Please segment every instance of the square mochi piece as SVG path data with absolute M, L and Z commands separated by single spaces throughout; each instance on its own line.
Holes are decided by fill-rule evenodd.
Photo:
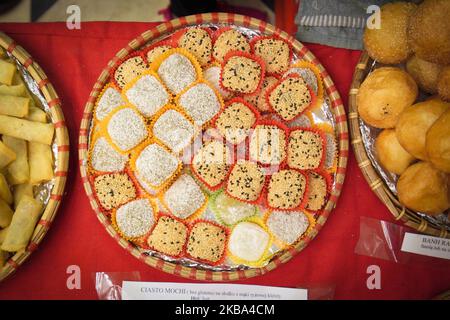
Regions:
M 143 149 L 138 156 L 135 162 L 136 170 L 140 177 L 152 186 L 158 187 L 166 183 L 174 174 L 177 170 L 180 164 L 179 159 L 164 148 L 156 143 L 152 143 Z
M 174 152 L 178 153 L 190 144 L 194 136 L 194 132 L 195 130 L 193 124 L 184 116 L 179 112 L 172 109 L 168 109 L 156 120 L 153 126 L 153 135 L 162 142 Z
M 179 103 L 180 105 L 193 120 L 196 124 L 200 126 L 212 119 L 220 110 L 221 106 L 221 103 L 214 90 L 208 85 L 204 83 L 198 83 L 190 88 L 180 96 Z
M 173 215 L 179 218 L 184 219 L 189 217 L 200 209 L 204 205 L 206 198 L 200 187 L 191 176 L 187 174 L 183 174 L 178 178 L 164 194 L 164 201 L 166 206 Z
M 92 149 L 90 159 L 90 163 L 93 169 L 97 171 L 107 172 L 122 171 L 125 167 L 128 157 L 116 151 L 107 141 L 104 137 L 100 137 L 100 138 L 96 140 Z
M 232 231 L 229 239 L 228 248 L 231 254 L 236 257 L 245 261 L 256 262 L 261 259 L 262 259 L 270 241 L 270 236 L 267 231 L 257 224 L 252 222 L 248 222 L 244 221 L 237 224 Z
M 221 83 L 224 88 L 230 91 L 248 94 L 253 93 L 258 90 L 261 80 L 264 75 L 264 70 L 259 61 L 247 56 L 233 55 L 226 58 L 222 71 Z
M 147 129 L 144 121 L 137 112 L 130 108 L 124 108 L 112 115 L 107 125 L 107 131 L 112 141 L 121 151 L 125 152 L 139 145 L 148 135 Z
M 272 211 L 269 216 L 266 223 L 268 228 L 275 237 L 283 242 L 288 244 L 292 244 L 304 234 L 309 226 L 309 221 L 307 217 L 303 212 L 299 211 L 286 212 L 284 211 Z
M 195 68 L 191 61 L 185 56 L 179 53 L 173 53 L 166 58 L 160 65 L 157 71 L 158 74 L 169 90 L 175 94 L 178 94 L 190 85 L 196 80 L 198 76 Z
M 121 95 L 119 91 L 114 88 L 109 86 L 101 95 L 97 102 L 95 110 L 95 115 L 98 120 L 103 120 L 111 112 L 120 106 L 125 105 L 125 101 L 123 100 Z
M 149 247 L 159 252 L 169 255 L 174 256 L 178 256 L 182 254 L 184 249 L 185 244 L 187 239 L 188 232 L 188 228 L 181 222 L 169 216 L 163 215 L 158 220 L 155 226 L 147 240 L 147 243 Z
M 141 237 L 145 235 L 150 231 L 154 224 L 154 211 L 149 199 L 136 199 L 125 204 L 120 207 L 116 210 L 115 217 L 115 222 L 117 227 L 124 236 L 128 238 L 134 238 Z
M 322 161 L 324 150 L 323 141 L 319 133 L 307 130 L 298 129 L 290 132 L 288 146 L 288 153 L 287 162 L 290 167 L 302 170 L 310 170 L 319 168 Z
M 284 130 L 275 125 L 257 125 L 254 129 L 251 135 L 249 150 L 251 159 L 255 160 L 262 164 L 271 165 L 279 165 L 286 157 L 286 134 Z
M 259 197 L 263 189 L 265 181 L 265 177 L 264 173 L 256 163 L 243 160 L 239 160 L 233 167 L 228 177 L 226 189 L 227 194 L 236 199 L 248 202 L 256 201 Z
M 306 185 L 307 182 L 305 176 L 296 170 L 288 169 L 277 171 L 272 175 L 268 186 L 267 199 L 268 205 L 272 208 L 283 209 L 287 210 L 299 207 L 305 195 Z
M 116 208 L 121 205 L 128 202 L 136 197 L 136 190 L 134 185 L 129 176 L 125 173 L 110 173 L 95 177 L 94 182 L 94 188 L 96 196 L 99 202 L 104 209 L 109 210 Z
M 187 245 L 187 252 L 193 259 L 205 260 L 212 263 L 216 263 L 220 261 L 223 256 L 227 239 L 227 235 L 224 228 L 214 224 L 203 221 L 198 222 L 192 227 Z
M 169 102 L 169 95 L 164 87 L 156 77 L 152 75 L 148 74 L 144 74 L 129 88 L 125 91 L 125 95 L 130 103 L 136 107 L 144 116 L 149 117 L 153 116 L 157 111 Z

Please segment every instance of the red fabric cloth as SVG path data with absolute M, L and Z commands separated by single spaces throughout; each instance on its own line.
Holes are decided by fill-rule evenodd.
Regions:
M 78 132 L 84 107 L 94 83 L 102 70 L 113 56 L 133 38 L 154 25 L 150 23 L 102 23 L 83 23 L 81 30 L 67 30 L 64 23 L 24 24 L 0 24 L 0 28 L 25 48 L 43 68 L 56 89 L 62 101 L 66 122 L 70 131 L 71 153 L 69 176 L 65 195 L 57 216 L 49 232 L 38 249 L 18 271 L 0 286 L 0 299 L 97 299 L 94 281 L 94 272 L 122 272 L 139 271 L 143 281 L 191 282 L 186 279 L 171 275 L 147 266 L 123 250 L 107 233 L 96 217 L 85 194 L 79 173 L 77 151 Z M 334 286 L 336 299 L 356 298 L 373 299 L 413 298 L 428 299 L 450 288 L 449 264 L 436 263 L 418 264 L 400 264 L 354 254 L 355 245 L 359 237 L 360 215 L 393 221 L 391 215 L 370 189 L 357 165 L 352 152 L 348 164 L 347 176 L 338 205 L 315 240 L 295 258 L 266 275 L 249 279 L 239 283 L 294 287 Z M 345 104 L 354 69 L 361 52 L 316 45 L 307 45 L 332 76 Z M 367 267 L 374 264 L 381 267 L 381 290 L 369 290 L 366 285 Z M 67 277 L 66 270 L 69 265 L 78 265 L 81 269 L 81 290 L 69 290 L 66 285 Z

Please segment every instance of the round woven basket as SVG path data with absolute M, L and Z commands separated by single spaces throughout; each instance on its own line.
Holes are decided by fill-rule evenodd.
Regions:
M 55 217 L 62 198 L 66 182 L 69 160 L 69 139 L 59 98 L 48 78 L 41 68 L 25 50 L 4 33 L 0 32 L 0 46 L 6 50 L 17 59 L 20 64 L 27 70 L 38 86 L 43 96 L 47 101 L 49 109 L 47 113 L 55 127 L 55 138 L 54 142 L 57 146 L 57 153 L 55 171 L 53 182 L 54 184 L 47 204 L 42 215 L 35 228 L 28 246 L 24 251 L 15 253 L 0 271 L 0 282 L 10 275 L 35 251 L 49 229 L 51 224 Z
M 108 232 L 120 245 L 134 256 L 149 265 L 169 273 L 192 279 L 216 281 L 230 281 L 248 278 L 263 274 L 290 260 L 295 255 L 308 245 L 311 240 L 316 236 L 325 223 L 329 214 L 335 206 L 341 191 L 344 181 L 348 155 L 348 132 L 346 116 L 339 94 L 329 75 L 312 53 L 304 46 L 286 33 L 263 21 L 246 16 L 223 13 L 209 13 L 183 17 L 163 23 L 143 33 L 128 44 L 125 48 L 121 49 L 102 72 L 94 86 L 86 105 L 80 130 L 79 145 L 80 170 L 86 192 L 98 218 Z M 178 264 L 165 261 L 155 257 L 145 254 L 132 244 L 120 237 L 111 224 L 110 218 L 103 214 L 99 207 L 93 194 L 92 188 L 87 175 L 87 163 L 89 136 L 92 113 L 96 99 L 109 78 L 111 69 L 122 59 L 131 53 L 152 42 L 183 27 L 201 24 L 208 23 L 240 26 L 257 30 L 269 35 L 274 34 L 289 42 L 299 57 L 316 65 L 319 69 L 323 78 L 327 93 L 331 101 L 331 109 L 335 119 L 339 151 L 338 166 L 334 187 L 325 208 L 318 217 L 316 226 L 309 235 L 300 241 L 293 247 L 270 261 L 267 265 L 261 268 L 252 268 L 234 271 L 216 271 L 193 268 Z
M 446 238 L 450 238 L 450 232 L 444 227 L 436 223 L 427 220 L 417 213 L 407 208 L 402 205 L 384 182 L 373 165 L 366 152 L 360 129 L 360 119 L 358 113 L 356 98 L 360 86 L 372 68 L 374 61 L 368 56 L 367 52 L 363 52 L 354 72 L 353 78 L 349 95 L 349 116 L 350 130 L 352 141 L 351 141 L 358 164 L 362 171 L 364 176 L 370 187 L 378 197 L 386 206 L 393 215 L 395 220 L 400 220 L 406 225 L 420 232 L 439 237 Z

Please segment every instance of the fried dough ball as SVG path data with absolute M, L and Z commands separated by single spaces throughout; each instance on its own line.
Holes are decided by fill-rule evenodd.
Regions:
M 409 19 L 408 30 L 408 43 L 415 54 L 422 59 L 431 62 L 444 65 L 450 64 L 450 1 L 446 0 L 424 0 L 418 7 Z
M 399 200 L 403 205 L 412 210 L 422 212 L 431 215 L 437 215 L 445 211 L 450 207 L 449 176 L 443 172 L 435 168 L 429 162 L 419 162 L 407 168 L 400 177 L 397 183 L 397 191 Z
M 387 3 L 381 7 L 381 24 L 379 29 L 368 29 L 366 26 L 363 39 L 365 47 L 370 57 L 382 63 L 389 64 L 394 64 L 402 62 L 406 60 L 410 54 L 411 51 L 408 45 L 407 38 L 407 28 L 409 18 L 418 6 L 416 4 L 405 2 Z
M 375 70 L 366 78 L 360 87 L 357 96 L 358 111 L 362 119 L 370 125 L 379 128 L 393 128 L 396 124 L 399 116 L 403 109 L 413 104 L 417 97 L 418 93 L 417 85 L 411 76 L 407 73 L 399 68 L 389 67 L 384 67 Z
M 407 152 L 400 144 L 397 139 L 396 134 L 394 129 L 385 129 L 380 133 L 376 139 L 375 144 L 376 151 L 377 157 L 382 165 L 385 169 L 391 172 L 399 175 L 404 172 L 415 159 L 412 155 Z
M 428 130 L 441 115 L 450 108 L 450 103 L 446 103 L 438 98 L 434 98 L 429 100 L 415 104 L 405 109 L 399 117 L 396 127 L 396 132 L 397 138 L 403 148 L 415 157 L 422 160 L 428 160 L 426 149 L 426 135 Z
M 435 64 L 421 59 L 414 55 L 409 58 L 406 64 L 406 69 L 408 73 L 412 76 L 417 83 L 420 88 L 425 91 L 429 93 L 433 94 L 437 93 L 439 75 L 442 69 L 442 65 Z
M 431 162 L 436 168 L 445 172 L 450 173 L 450 109 L 449 109 L 441 115 L 434 123 L 430 128 L 427 133 L 426 138 L 426 150 L 428 157 Z
M 450 66 L 446 66 L 448 67 L 443 68 L 439 76 L 438 83 L 438 91 L 439 95 L 443 100 L 448 101 L 450 102 Z

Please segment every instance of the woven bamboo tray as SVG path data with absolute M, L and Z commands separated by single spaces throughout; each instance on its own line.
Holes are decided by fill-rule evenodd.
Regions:
M 133 40 L 124 48 L 120 50 L 101 73 L 91 92 L 85 108 L 79 136 L 79 147 L 80 169 L 85 190 L 90 200 L 91 205 L 100 221 L 109 233 L 123 248 L 142 261 L 151 266 L 169 273 L 192 279 L 215 281 L 230 281 L 248 278 L 263 274 L 274 269 L 281 264 L 289 261 L 292 257 L 305 248 L 308 244 L 317 234 L 325 223 L 329 214 L 335 206 L 343 186 L 348 156 L 348 132 L 346 116 L 339 94 L 333 82 L 326 71 L 312 53 L 304 46 L 286 33 L 263 21 L 245 16 L 225 13 L 208 13 L 179 18 L 161 24 L 143 33 Z M 124 57 L 147 44 L 151 43 L 165 35 L 172 33 L 176 30 L 188 26 L 202 24 L 202 23 L 225 24 L 235 25 L 258 30 L 269 35 L 274 34 L 289 42 L 299 57 L 315 64 L 320 70 L 327 93 L 331 101 L 331 109 L 335 119 L 339 151 L 338 164 L 334 187 L 325 208 L 318 218 L 316 226 L 309 236 L 298 242 L 296 246 L 279 255 L 262 268 L 253 268 L 234 271 L 215 271 L 193 268 L 165 261 L 145 254 L 132 244 L 122 238 L 114 229 L 109 218 L 101 212 L 95 198 L 87 174 L 87 167 L 89 136 L 92 113 L 95 101 L 109 78 L 109 72 Z
M 446 238 L 450 238 L 450 233 L 446 228 L 431 221 L 425 219 L 416 212 L 410 210 L 402 205 L 384 182 L 370 160 L 366 152 L 360 129 L 360 121 L 357 108 L 356 97 L 360 86 L 370 71 L 374 62 L 364 50 L 355 69 L 349 95 L 349 116 L 350 130 L 352 141 L 351 141 L 358 164 L 364 176 L 370 187 L 378 197 L 386 206 L 393 215 L 395 220 L 401 221 L 406 225 L 420 232 L 439 237 Z
M 51 224 L 55 217 L 62 198 L 66 182 L 69 160 L 69 139 L 60 100 L 54 88 L 41 68 L 25 50 L 4 33 L 0 32 L 0 46 L 6 50 L 17 59 L 35 81 L 48 104 L 48 110 L 45 110 L 56 128 L 54 142 L 57 146 L 57 152 L 55 172 L 53 182 L 54 184 L 47 204 L 41 217 L 36 226 L 28 246 L 25 251 L 15 253 L 0 270 L 0 282 L 16 271 L 19 266 L 24 263 L 29 256 L 36 250 L 49 229 Z

